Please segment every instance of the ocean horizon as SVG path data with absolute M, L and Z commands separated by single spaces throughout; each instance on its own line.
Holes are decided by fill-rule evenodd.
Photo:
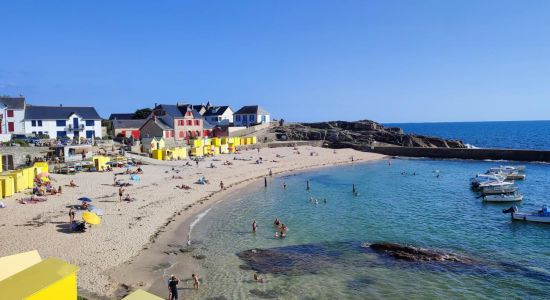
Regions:
M 550 120 L 538 120 L 536 121 L 487 121 L 465 122 L 433 122 L 411 123 L 383 123 L 384 126 L 391 127 L 400 127 L 408 134 L 413 134 L 434 136 L 442 138 L 460 140 L 473 147 L 480 148 L 494 148 L 517 149 L 542 150 L 550 150 Z

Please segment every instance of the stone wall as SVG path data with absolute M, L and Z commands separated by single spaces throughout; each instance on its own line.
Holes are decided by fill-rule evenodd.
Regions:
M 359 150 L 394 156 L 422 157 L 435 158 L 473 159 L 476 160 L 506 160 L 515 161 L 538 162 L 550 162 L 550 151 L 538 150 L 526 150 L 504 149 L 469 149 L 447 148 L 430 148 L 408 147 L 364 147 L 361 149 L 356 149 Z
M 14 162 L 14 166 L 16 167 L 25 165 L 27 155 L 30 155 L 32 159 L 40 157 L 46 157 L 46 151 L 50 148 L 46 147 L 13 147 L 5 146 L 0 148 L 0 154 L 5 155 L 13 155 Z

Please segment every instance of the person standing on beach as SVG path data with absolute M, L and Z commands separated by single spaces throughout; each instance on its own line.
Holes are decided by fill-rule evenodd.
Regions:
M 224 185 L 223 181 L 220 181 L 220 187 L 222 191 L 224 189 Z
M 178 298 L 178 293 L 177 286 L 179 282 L 179 280 L 173 275 L 172 274 L 170 278 L 168 281 L 169 299 L 170 300 L 177 300 Z
M 271 177 L 273 175 L 272 170 L 273 169 L 269 169 L 269 176 Z
M 192 274 L 193 284 L 193 288 L 195 289 L 199 289 L 200 282 L 199 281 L 199 276 L 195 274 Z
M 252 225 L 253 234 L 254 233 L 256 233 L 257 228 L 257 224 L 255 219 L 254 218 Z
M 122 201 L 123 192 L 126 191 L 121 187 L 120 186 L 118 193 L 119 191 L 119 201 Z

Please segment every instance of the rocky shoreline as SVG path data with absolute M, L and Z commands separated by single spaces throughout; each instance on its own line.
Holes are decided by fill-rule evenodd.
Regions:
M 323 141 L 328 147 L 337 148 L 349 147 L 354 148 L 376 145 L 377 146 L 392 146 L 413 147 L 436 148 L 467 148 L 463 142 L 458 140 L 450 140 L 437 137 L 411 134 L 405 134 L 402 128 L 394 127 L 386 127 L 379 123 L 369 120 L 360 120 L 355 122 L 339 121 L 335 121 L 312 123 L 303 123 L 281 124 L 270 129 L 270 133 L 275 134 L 276 139 L 280 141 L 295 140 L 306 140 L 310 141 L 314 140 Z

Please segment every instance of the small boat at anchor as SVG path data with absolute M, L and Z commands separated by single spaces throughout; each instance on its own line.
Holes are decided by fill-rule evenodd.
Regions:
M 508 194 L 516 192 L 517 190 L 513 182 L 487 182 L 489 183 L 481 184 L 479 188 L 481 192 L 482 196 L 483 195 Z
M 543 206 L 541 210 L 532 212 L 519 212 L 516 206 L 514 206 L 507 209 L 505 209 L 501 212 L 506 213 L 510 213 L 513 220 L 518 220 L 535 222 L 544 223 L 550 223 L 550 211 L 547 206 Z
M 504 194 L 486 195 L 481 198 L 485 202 L 513 202 L 522 201 L 523 199 L 523 195 L 522 195 L 517 192 L 513 192 L 515 193 L 508 194 Z
M 489 169 L 489 172 L 493 172 L 497 173 L 499 172 L 503 173 L 520 172 L 524 172 L 526 167 L 524 165 L 520 165 L 518 166 L 504 166 L 494 167 Z

